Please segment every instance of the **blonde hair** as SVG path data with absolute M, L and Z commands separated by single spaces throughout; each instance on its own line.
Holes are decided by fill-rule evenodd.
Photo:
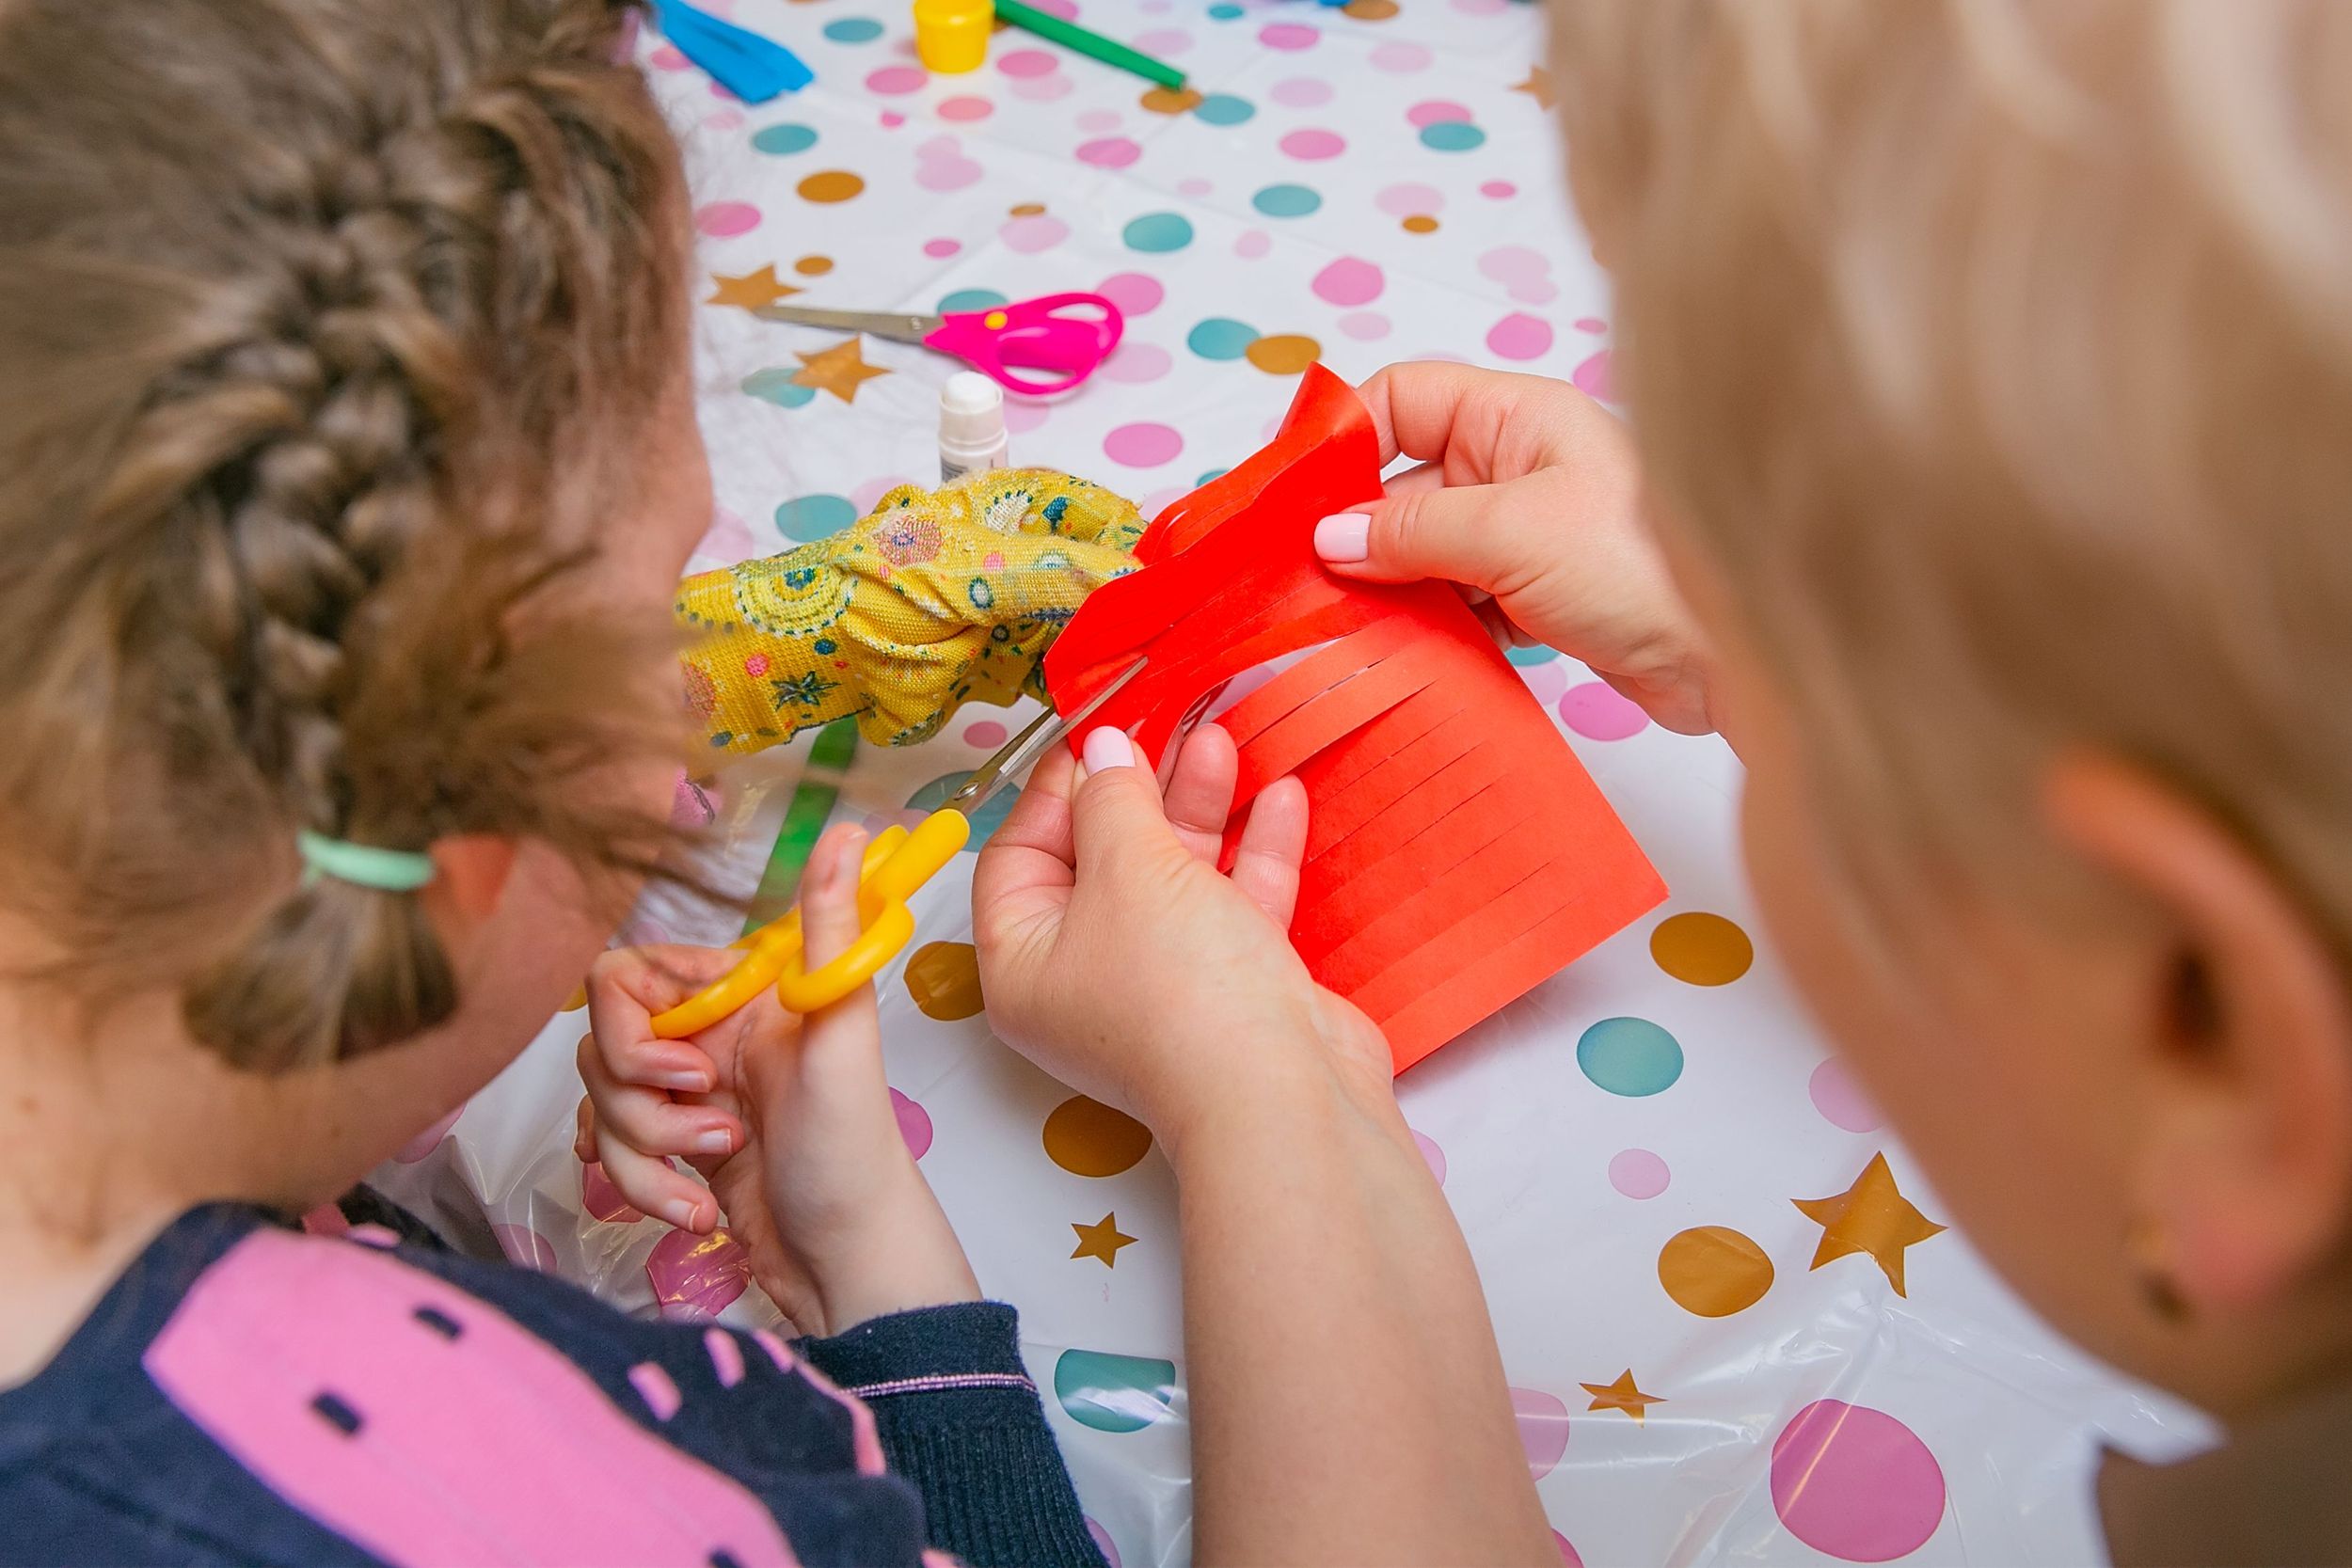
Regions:
M 1553 48 L 1576 182 L 1618 280 L 1618 370 L 1646 456 L 1670 503 L 1726 571 L 1794 702 L 1821 778 L 1825 819 L 1869 825 L 1845 837 L 1958 868 L 2024 841 L 2031 777 L 2057 747 L 2090 742 L 2139 761 L 2207 802 L 2287 876 L 2338 937 L 2352 931 L 2352 8 L 2330 0 L 1560 0 Z
M 683 209 L 673 145 L 640 79 L 618 56 L 625 6 L 596 0 L 12 0 L 0 9 L 0 691 L 1 902 L 48 933 L 63 958 L 41 973 L 87 1002 L 165 982 L 180 989 L 195 1037 L 234 1064 L 271 1070 L 404 1040 L 454 1009 L 456 974 L 414 896 L 295 877 L 297 830 L 406 851 L 464 832 L 549 841 L 584 867 L 642 865 L 653 829 L 583 779 L 650 743 L 619 694 L 643 661 L 564 585 L 595 547 L 584 506 L 681 362 Z

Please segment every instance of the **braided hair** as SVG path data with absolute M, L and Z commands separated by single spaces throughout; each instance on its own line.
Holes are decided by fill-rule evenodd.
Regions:
M 627 719 L 634 636 L 565 599 L 631 426 L 678 373 L 684 331 L 682 187 L 667 131 L 619 46 L 626 6 L 583 0 L 11 0 L 0 9 L 0 904 L 54 936 L 54 975 L 91 998 L 171 977 L 196 1038 L 238 1065 L 276 1071 L 405 1040 L 455 1008 L 456 974 L 415 896 L 295 878 L 291 843 L 299 829 L 406 851 L 468 832 L 545 839 L 584 865 L 643 870 L 658 833 L 583 781 L 655 740 Z

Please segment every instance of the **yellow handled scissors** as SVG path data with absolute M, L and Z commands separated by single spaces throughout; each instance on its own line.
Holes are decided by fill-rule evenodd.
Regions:
M 990 758 L 946 801 L 913 830 L 893 825 L 866 847 L 860 873 L 859 906 L 863 930 L 848 950 L 811 973 L 804 965 L 801 912 L 797 908 L 736 942 L 747 954 L 725 976 L 650 1021 L 652 1035 L 666 1039 L 692 1035 L 732 1015 L 771 985 L 786 1009 L 805 1014 L 838 1002 L 867 982 L 911 941 L 915 927 L 907 901 L 956 855 L 969 840 L 972 817 L 1007 782 L 1018 778 L 1144 668 L 1140 659 L 1067 720 L 1048 708 Z

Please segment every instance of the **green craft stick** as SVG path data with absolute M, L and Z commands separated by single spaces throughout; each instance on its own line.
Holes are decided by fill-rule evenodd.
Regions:
M 743 927 L 746 935 L 781 914 L 790 905 L 807 862 L 839 796 L 839 788 L 832 783 L 804 782 L 796 786 Z M 838 778 L 852 759 L 858 739 L 855 718 L 842 718 L 820 729 L 808 755 L 808 771 L 829 780 Z
M 1183 87 L 1187 78 L 1183 71 L 1090 30 L 1015 0 L 994 0 L 994 13 L 1000 21 L 1172 89 Z

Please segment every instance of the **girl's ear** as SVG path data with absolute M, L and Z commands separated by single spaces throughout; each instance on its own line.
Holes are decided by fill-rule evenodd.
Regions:
M 2340 1255 L 2352 1216 L 2352 989 L 2327 931 L 2311 917 L 2289 884 L 2215 814 L 2147 771 L 2105 755 L 2074 754 L 2054 763 L 2043 782 L 2046 815 L 2053 834 L 2153 915 L 2141 958 L 2145 1002 L 2128 1076 L 2113 1092 L 2127 1097 L 2139 1161 L 2132 1180 L 2137 1257 L 2151 1273 L 2151 1298 L 2197 1313 L 2226 1315 L 2270 1304 Z
M 460 951 L 497 910 L 515 864 L 516 846 L 512 839 L 485 834 L 462 834 L 439 838 L 428 849 L 437 875 L 418 895 L 446 952 Z

